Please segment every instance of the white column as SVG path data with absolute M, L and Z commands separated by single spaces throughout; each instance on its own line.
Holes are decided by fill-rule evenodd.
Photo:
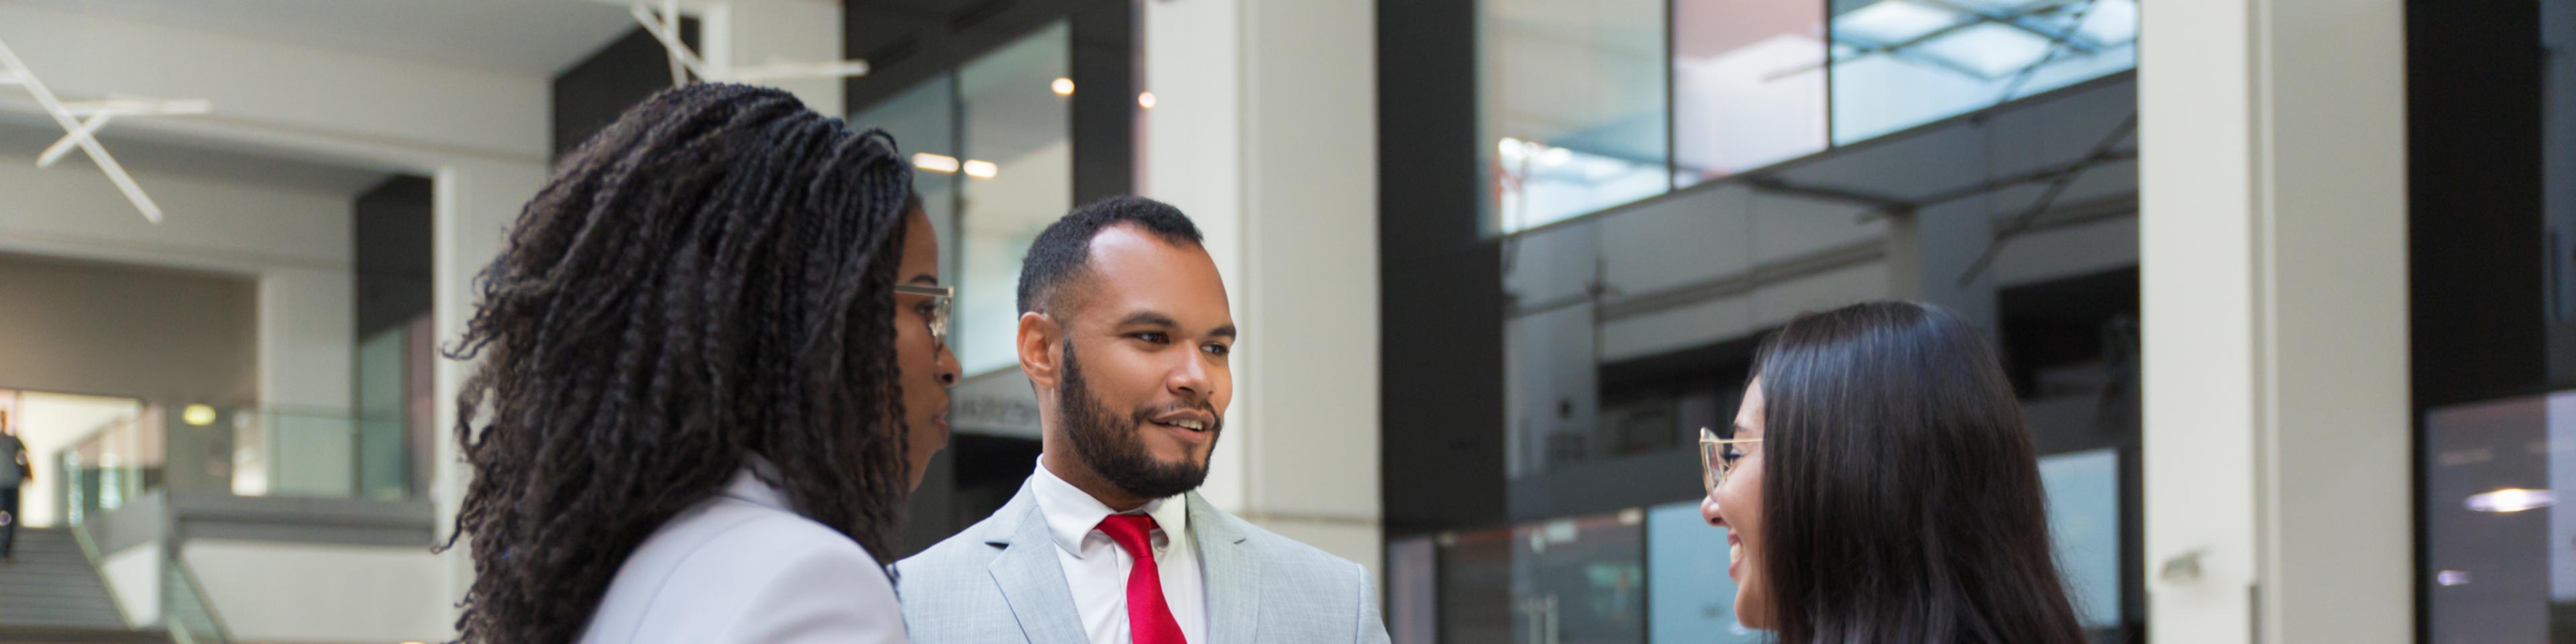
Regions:
M 2143 14 L 2146 45 L 2140 63 L 2142 305 L 2144 310 L 2146 570 L 2151 631 L 2158 642 L 2393 642 L 2410 640 L 2414 631 L 2409 446 L 2403 6 L 2398 0 L 2206 0 L 2159 4 Z
M 1247 0 L 1181 0 L 1144 3 L 1146 73 L 1140 85 L 1159 99 L 1145 125 L 1146 184 L 1151 195 L 1179 206 L 1200 224 L 1230 288 L 1237 321 L 1246 333 L 1235 363 L 1235 398 L 1205 493 L 1213 502 L 1264 527 L 1377 569 L 1380 553 L 1376 133 L 1374 4 L 1366 0 L 1263 2 Z
M 544 166 L 503 163 L 460 161 L 439 169 L 435 175 L 434 212 L 434 330 L 442 348 L 460 340 L 480 298 L 472 286 L 474 277 L 500 252 L 508 226 L 514 222 L 523 205 L 542 185 L 547 175 Z M 430 496 L 436 510 L 436 535 L 443 540 L 451 534 L 472 471 L 462 460 L 461 446 L 452 434 L 458 420 L 455 404 L 475 364 L 441 358 L 435 362 L 435 418 L 441 437 L 436 443 Z M 441 555 L 443 594 L 449 625 L 457 615 L 452 603 L 463 598 L 474 578 L 469 542 L 459 538 L 455 548 Z

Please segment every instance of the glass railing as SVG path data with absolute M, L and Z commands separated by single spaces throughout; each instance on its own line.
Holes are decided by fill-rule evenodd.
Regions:
M 105 426 L 60 454 L 68 484 L 65 495 L 67 518 L 77 524 L 81 514 L 113 511 L 152 491 L 164 489 L 255 497 L 290 497 L 398 501 L 415 497 L 414 437 L 410 421 L 399 418 L 362 418 L 343 414 L 273 409 L 220 410 L 201 406 L 182 407 L 174 422 L 161 405 L 152 405 L 136 418 Z
M 163 419 L 157 408 L 149 408 L 134 418 L 120 419 L 102 427 L 60 454 L 65 479 L 66 519 L 73 524 L 81 523 L 84 516 L 117 509 L 164 483 L 167 478 L 166 433 L 157 430 Z
M 164 565 L 162 596 L 164 615 L 164 625 L 175 644 L 229 644 L 231 640 L 227 628 L 190 569 L 179 558 L 171 557 Z
M 280 410 L 244 410 L 233 415 L 229 490 L 233 495 L 338 498 L 390 501 L 407 499 L 412 495 L 408 424 L 402 419 L 380 419 Z

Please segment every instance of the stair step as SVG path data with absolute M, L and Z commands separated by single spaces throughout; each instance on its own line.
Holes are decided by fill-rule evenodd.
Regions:
M 54 598 L 96 601 L 110 596 L 103 587 L 92 585 L 83 587 L 68 586 L 40 588 L 36 587 L 0 589 L 0 603 Z
M 121 618 L 111 613 L 88 613 L 69 615 L 48 615 L 14 614 L 0 611 L 0 630 L 12 627 L 70 627 L 116 629 L 121 629 L 126 627 Z
M 94 628 L 32 627 L 0 627 L 0 643 L 23 644 L 167 644 L 173 641 L 165 630 L 129 630 L 122 628 L 104 629 Z
M 5 605 L 0 605 L 0 611 L 24 610 L 44 612 L 79 611 L 115 611 L 112 603 L 96 597 L 55 597 L 53 598 L 13 598 Z

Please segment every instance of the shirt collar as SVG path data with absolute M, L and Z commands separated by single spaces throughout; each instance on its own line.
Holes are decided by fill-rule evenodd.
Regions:
M 1046 467 L 1042 456 L 1032 476 L 1032 487 L 1052 540 L 1062 549 L 1078 559 L 1082 557 L 1082 541 L 1109 515 L 1120 514 L 1087 493 L 1058 477 Z M 1187 537 L 1187 505 L 1177 496 L 1151 500 L 1127 514 L 1144 514 L 1152 517 L 1168 543 L 1178 543 Z

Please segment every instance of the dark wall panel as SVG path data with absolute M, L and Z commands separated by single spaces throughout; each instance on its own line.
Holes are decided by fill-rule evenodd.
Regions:
M 353 239 L 356 268 L 355 296 L 357 303 L 355 337 L 363 339 L 402 325 L 431 311 L 433 304 L 433 181 L 426 177 L 406 175 L 393 177 L 358 197 L 354 204 Z
M 665 47 L 639 27 L 556 76 L 552 81 L 553 152 L 556 159 L 568 153 L 629 108 L 658 91 L 673 86 Z M 682 41 L 695 48 L 699 42 L 697 20 L 683 17 L 681 24 Z
M 2546 380 L 2541 122 L 2541 72 L 2544 53 L 2539 44 L 2538 4 L 2531 0 L 2419 1 L 2409 3 L 2410 260 L 2414 390 L 2418 406 L 2434 406 L 2537 391 Z
M 1381 313 L 1382 317 L 1382 491 L 1387 535 L 1393 537 L 1452 528 L 1500 524 L 1507 518 L 1503 439 L 1503 296 L 1499 245 L 1483 237 L 1480 219 L 1475 94 L 1474 0 L 1410 0 L 1378 3 Z

